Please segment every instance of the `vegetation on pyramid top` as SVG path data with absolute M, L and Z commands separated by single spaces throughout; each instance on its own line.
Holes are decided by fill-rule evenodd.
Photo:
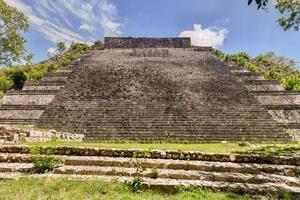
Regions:
M 252 72 L 257 72 L 263 74 L 266 80 L 279 80 L 284 88 L 288 90 L 300 91 L 300 73 L 297 68 L 297 64 L 294 60 L 287 58 L 283 56 L 278 56 L 271 52 L 270 52 L 253 57 L 249 56 L 246 52 L 241 52 L 234 54 L 226 54 L 220 50 L 214 49 L 213 52 L 214 54 L 224 60 L 229 62 L 233 62 L 237 68 L 244 68 Z

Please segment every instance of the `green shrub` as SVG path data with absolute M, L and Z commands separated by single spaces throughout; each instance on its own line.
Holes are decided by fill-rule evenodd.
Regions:
M 213 49 L 213 53 L 217 56 L 223 59 L 225 58 L 225 53 L 217 49 Z
M 62 162 L 60 159 L 54 158 L 48 155 L 33 155 L 32 157 L 32 161 L 34 165 L 34 168 L 37 173 L 43 173 L 51 171 L 60 166 Z
M 268 66 L 272 64 L 265 55 L 259 55 L 254 58 L 255 61 L 264 65 L 268 65 Z
M 257 66 L 253 64 L 247 64 L 246 66 L 247 70 L 251 71 L 252 72 L 259 72 L 259 70 L 258 66 Z
M 137 193 L 139 193 L 140 192 L 143 180 L 140 176 L 136 176 L 138 177 L 134 177 L 134 178 L 130 184 L 132 191 L 132 192 Z
M 4 95 L 3 91 L 0 91 L 0 99 L 2 99 Z
M 93 48 L 100 50 L 104 49 L 105 47 L 104 43 L 102 41 L 98 40 L 94 42 L 94 44 Z
M 3 94 L 4 93 L 8 90 L 12 89 L 14 84 L 12 80 L 7 77 L 0 77 L 0 92 L 1 90 Z
M 156 179 L 159 177 L 159 172 L 157 168 L 157 166 L 156 166 L 152 168 L 152 171 L 151 178 Z
M 52 64 L 47 67 L 47 72 L 51 72 L 55 71 L 59 69 L 59 65 L 57 64 Z
M 19 90 L 23 88 L 25 81 L 26 83 L 27 78 L 25 72 L 21 69 L 16 69 L 18 70 L 13 70 L 10 75 L 11 80 L 12 78 L 13 84 L 13 88 L 17 90 Z
M 43 173 L 51 171 L 60 166 L 63 162 L 61 159 L 52 157 L 52 151 L 50 150 L 46 151 L 44 155 L 43 153 L 42 155 L 41 148 L 37 147 L 34 147 L 30 149 L 31 154 L 35 172 L 39 173 Z
M 240 56 L 237 54 L 233 54 L 231 55 L 227 55 L 225 56 L 225 60 L 228 61 L 234 62 L 237 66 L 245 66 L 247 59 L 243 57 L 245 56 Z
M 283 84 L 285 88 L 285 89 L 290 90 L 295 90 L 300 91 L 300 76 L 291 76 L 289 77 L 288 77 L 284 79 L 283 80 Z
M 99 46 L 103 46 L 103 42 L 99 40 L 96 40 L 94 43 L 94 45 Z
M 33 69 L 26 73 L 28 81 L 29 80 L 37 80 L 41 79 L 44 75 L 45 74 L 41 71 L 36 70 L 38 69 Z
M 240 52 L 236 55 L 239 57 L 246 59 L 246 60 L 250 59 L 249 53 L 248 55 L 246 52 Z
M 60 64 L 61 66 L 65 66 L 69 65 L 70 61 L 69 59 L 67 59 L 63 60 Z
M 270 71 L 265 74 L 265 78 L 268 80 L 281 80 L 283 77 L 283 75 L 279 72 L 275 70 L 272 70 Z
M 72 49 L 73 51 L 75 50 L 79 51 L 77 50 L 84 51 L 88 51 L 90 48 L 87 44 L 77 43 L 75 45 L 74 43 L 71 47 L 71 51 Z

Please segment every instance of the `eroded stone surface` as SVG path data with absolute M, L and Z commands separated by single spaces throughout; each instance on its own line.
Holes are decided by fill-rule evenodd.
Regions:
M 4 96 L 2 100 L 2 104 L 13 105 L 47 105 L 53 100 L 55 96 L 53 95 L 11 95 L 9 96 Z
M 202 142 L 227 141 L 237 141 L 242 139 L 251 140 L 281 141 L 291 139 L 279 125 L 244 87 L 225 64 L 217 59 L 208 51 L 198 51 L 178 49 L 168 49 L 169 55 L 165 57 L 142 57 L 132 56 L 133 49 L 107 49 L 103 51 L 92 51 L 87 59 L 82 59 L 81 64 L 72 73 L 67 80 L 66 85 L 46 109 L 44 113 L 37 123 L 39 127 L 84 134 L 88 140 L 123 140 L 156 141 L 166 140 Z

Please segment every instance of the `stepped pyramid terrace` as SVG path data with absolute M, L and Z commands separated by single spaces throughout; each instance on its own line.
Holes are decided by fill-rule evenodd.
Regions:
M 192 47 L 189 38 L 118 38 L 110 37 L 105 39 L 105 50 L 92 50 L 80 59 L 54 72 L 48 73 L 39 81 L 27 81 L 22 90 L 8 91 L 0 103 L 0 124 L 29 125 L 39 128 L 84 135 L 84 140 L 95 141 L 125 141 L 129 140 L 140 141 L 176 141 L 209 142 L 232 141 L 288 141 L 299 140 L 300 120 L 300 93 L 283 90 L 278 81 L 265 80 L 262 74 L 250 72 L 243 69 L 238 69 L 231 64 L 223 61 L 215 56 L 209 47 Z

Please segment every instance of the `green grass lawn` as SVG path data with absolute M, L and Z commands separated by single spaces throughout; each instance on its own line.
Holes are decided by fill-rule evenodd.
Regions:
M 300 143 L 278 144 L 261 144 L 229 143 L 219 143 L 199 144 L 185 143 L 187 144 L 179 143 L 136 143 L 130 142 L 118 143 L 110 142 L 96 143 L 74 142 L 51 141 L 49 142 L 21 142 L 24 144 L 31 146 L 75 146 L 90 147 L 113 148 L 118 148 L 125 149 L 136 148 L 149 150 L 153 149 L 170 150 L 193 151 L 197 151 L 209 153 L 256 153 L 260 154 L 283 155 L 300 155 Z
M 157 191 L 146 190 L 139 193 L 133 193 L 130 187 L 124 184 L 103 182 L 98 180 L 79 180 L 57 179 L 22 178 L 16 181 L 6 180 L 0 181 L 0 200 L 34 200 L 32 199 L 45 200 L 54 199 L 61 200 L 94 200 L 92 199 L 111 200 L 161 200 L 169 199 L 176 200 L 193 200 L 197 199 L 214 200 L 250 200 L 250 197 L 243 195 L 237 195 L 226 193 L 216 192 L 216 193 L 207 191 L 200 189 L 194 189 L 180 190 L 174 194 L 168 194 Z

